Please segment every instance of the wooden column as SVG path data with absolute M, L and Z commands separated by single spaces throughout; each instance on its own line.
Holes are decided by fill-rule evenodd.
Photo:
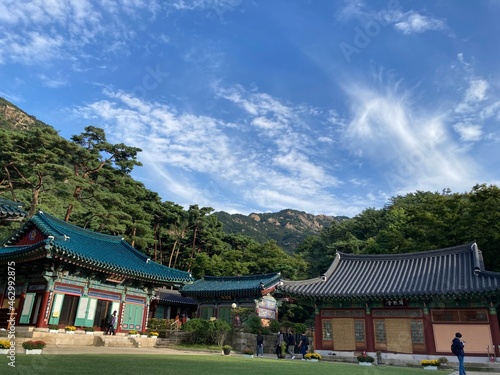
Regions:
M 371 309 L 368 304 L 366 304 L 365 315 L 366 345 L 366 351 L 369 352 L 375 352 L 375 339 L 374 328 L 373 317 L 371 313 Z
M 44 293 L 42 301 L 38 315 L 36 327 L 39 328 L 44 328 L 48 327 L 48 318 L 45 316 L 47 309 L 51 307 L 49 305 L 48 307 L 50 291 L 46 290 Z
M 424 335 L 425 339 L 426 351 L 429 354 L 436 354 L 436 348 L 433 331 L 432 322 L 432 317 L 428 306 L 424 302 L 423 311 L 423 317 Z
M 500 348 L 499 350 L 500 342 L 500 330 L 497 312 L 496 306 L 492 303 L 491 302 L 489 309 L 489 319 L 491 332 L 492 336 L 492 340 L 494 348 L 495 356 L 496 357 L 500 356 Z
M 322 346 L 322 339 L 323 335 L 322 328 L 322 323 L 320 315 L 320 310 L 316 304 L 315 305 L 315 327 L 314 331 L 313 340 L 314 350 L 319 349 L 317 350 L 323 349 Z

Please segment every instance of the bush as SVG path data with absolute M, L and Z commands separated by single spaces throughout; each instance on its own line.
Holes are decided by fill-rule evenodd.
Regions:
M 293 326 L 294 332 L 299 333 L 305 333 L 307 329 L 307 326 L 305 324 L 299 323 L 295 323 Z
M 374 362 L 374 358 L 372 356 L 361 354 L 362 355 L 358 355 L 357 358 L 358 362 L 367 362 L 372 363 Z
M 259 330 L 261 331 L 263 330 L 261 318 L 259 316 L 255 315 L 250 317 L 249 317 L 245 324 L 245 331 L 250 333 L 257 334 Z
M 247 347 L 243 349 L 242 353 L 248 355 L 254 355 L 255 353 L 256 352 L 252 349 L 248 347 Z
M 185 339 L 186 342 L 190 344 L 209 344 L 210 342 L 209 337 L 210 339 L 209 332 L 209 321 L 202 319 L 195 318 L 197 319 L 192 319 L 183 324 L 181 329 L 185 332 L 188 332 L 189 334 Z
M 281 328 L 281 324 L 276 320 L 271 320 L 269 324 L 269 329 L 272 331 L 270 332 L 277 333 Z
M 59 326 L 56 324 L 49 324 L 48 327 L 49 330 L 59 330 Z
M 438 360 L 440 364 L 440 365 L 444 366 L 448 363 L 448 359 L 445 357 L 440 357 Z
M 40 340 L 37 341 L 33 341 L 29 340 L 31 341 L 26 341 L 22 343 L 22 347 L 25 349 L 29 350 L 36 349 L 43 349 L 46 345 L 46 343 Z
M 84 327 L 84 331 L 87 332 L 94 332 L 94 327 Z
M 232 329 L 231 325 L 227 322 L 223 320 L 214 320 L 209 322 L 209 332 L 210 336 L 214 343 L 218 346 L 222 346 L 229 335 L 231 333 Z
M 148 329 L 159 332 L 160 331 L 165 331 L 169 329 L 170 329 L 170 325 L 174 322 L 174 319 L 166 319 L 152 318 L 148 320 Z

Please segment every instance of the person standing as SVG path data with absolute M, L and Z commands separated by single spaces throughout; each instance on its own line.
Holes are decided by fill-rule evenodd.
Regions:
M 464 357 L 465 355 L 464 350 L 464 346 L 465 342 L 461 339 L 463 335 L 459 332 L 455 333 L 455 337 L 452 341 L 452 352 L 457 356 L 459 363 L 459 375 L 466 375 L 464 363 Z
M 277 334 L 276 345 L 276 351 L 277 359 L 280 359 L 282 355 L 281 352 L 282 343 L 284 342 L 283 339 L 283 335 L 280 330 Z
M 259 329 L 256 339 L 256 353 L 257 357 L 263 357 L 263 352 L 264 338 L 260 330 Z
M 287 345 L 288 353 L 290 354 L 291 358 L 291 359 L 295 359 L 295 355 L 294 354 L 296 342 L 295 340 L 295 336 L 292 330 L 290 330 L 288 334 L 287 341 Z
M 117 311 L 114 311 L 109 320 L 106 334 L 109 335 L 116 335 L 115 326 L 116 326 L 117 318 Z
M 307 352 L 309 343 L 309 341 L 305 333 L 305 332 L 301 334 L 300 341 L 298 345 L 299 348 L 301 348 L 302 358 L 302 360 L 306 360 L 305 356 Z

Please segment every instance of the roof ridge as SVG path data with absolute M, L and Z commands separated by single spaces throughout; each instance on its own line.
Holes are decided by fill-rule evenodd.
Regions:
M 66 235 L 61 229 L 56 226 L 59 225 L 71 232 L 87 236 L 95 237 L 103 240 L 107 240 L 111 242 L 119 242 L 124 240 L 123 236 L 112 235 L 93 231 L 93 230 L 82 228 L 74 224 L 60 219 L 43 211 L 39 211 L 32 219 L 36 217 L 41 219 L 46 225 L 51 227 L 52 229 L 56 231 L 62 236 Z
M 241 279 L 250 280 L 254 280 L 271 277 L 280 276 L 281 272 L 275 272 L 273 273 L 261 274 L 255 275 L 251 275 L 229 276 L 204 276 L 202 277 L 206 280 L 222 280 L 220 281 Z
M 401 258 L 407 259 L 431 257 L 435 256 L 453 254 L 465 252 L 472 252 L 475 242 L 465 244 L 446 248 L 430 250 L 415 252 L 391 254 L 383 253 L 385 254 L 355 254 L 340 252 L 338 251 L 337 253 L 342 261 L 369 260 L 379 261 L 386 260 L 397 260 Z

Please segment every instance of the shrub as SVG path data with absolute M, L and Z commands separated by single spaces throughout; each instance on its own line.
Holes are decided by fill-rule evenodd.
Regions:
M 36 341 L 33 341 L 29 340 L 31 341 L 26 341 L 22 343 L 22 347 L 25 349 L 29 350 L 36 349 L 43 349 L 46 345 L 46 343 L 45 342 L 40 340 Z
M 138 333 L 142 336 L 148 335 L 148 332 L 146 331 L 141 331 Z
M 223 345 L 222 348 L 224 350 L 232 350 L 232 347 L 229 345 Z
M 360 354 L 362 355 L 358 355 L 357 358 L 358 362 L 367 362 L 372 363 L 374 362 L 374 358 L 371 356 L 364 354 Z
M 59 330 L 59 326 L 56 324 L 49 324 L 48 327 L 49 330 Z
M 232 329 L 231 325 L 227 321 L 221 320 L 214 320 L 209 322 L 209 332 L 210 336 L 214 343 L 218 345 L 218 346 L 222 346 L 229 335 L 231 333 Z
M 436 359 L 434 360 L 430 360 L 424 359 L 426 360 L 421 360 L 420 364 L 425 367 L 428 366 L 439 366 L 440 362 L 440 361 Z
M 262 322 L 260 317 L 256 315 L 254 315 L 249 317 L 245 324 L 245 331 L 255 334 L 257 334 L 260 329 L 261 332 L 263 328 L 262 326 Z
M 295 323 L 293 326 L 293 328 L 294 332 L 299 333 L 305 333 L 307 329 L 307 326 L 305 324 L 299 323 Z
M 312 352 L 310 352 L 304 355 L 306 356 L 303 356 L 307 359 L 318 359 L 318 360 L 322 359 L 321 355 L 318 353 Z
M 247 347 L 243 349 L 242 353 L 248 355 L 254 355 L 255 353 L 255 351 L 251 348 Z
M 182 331 L 188 332 L 190 334 L 184 339 L 190 344 L 210 344 L 209 327 L 209 321 L 202 319 L 195 318 L 197 319 L 192 319 L 188 321 L 182 325 Z
M 151 330 L 159 332 L 160 331 L 164 331 L 169 329 L 170 328 L 170 324 L 174 322 L 174 319 L 166 319 L 152 318 L 148 320 L 148 328 Z
M 443 366 L 447 364 L 448 363 L 448 359 L 445 357 L 440 357 L 438 360 L 440 364 L 441 365 Z
M 276 332 L 280 331 L 281 327 L 280 323 L 276 320 L 271 320 L 269 323 L 269 328 L 271 331 L 272 332 Z
M 7 340 L 0 340 L 0 349 L 10 349 L 11 347 L 11 342 Z
M 84 327 L 84 331 L 87 332 L 94 332 L 94 327 Z

